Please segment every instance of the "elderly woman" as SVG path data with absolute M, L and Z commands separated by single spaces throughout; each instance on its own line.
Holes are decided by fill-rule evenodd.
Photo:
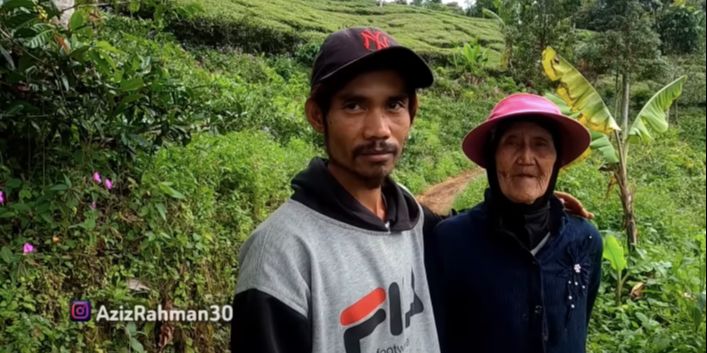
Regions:
M 602 241 L 595 227 L 586 220 L 566 213 L 561 203 L 553 194 L 559 170 L 582 154 L 589 147 L 590 137 L 588 131 L 576 121 L 563 115 L 553 103 L 542 97 L 530 94 L 513 94 L 498 103 L 485 122 L 470 132 L 464 139 L 463 150 L 472 161 L 486 169 L 489 185 L 484 201 L 472 209 L 441 222 L 426 243 L 426 260 L 436 319 L 443 353 L 585 353 L 588 322 L 600 280 Z

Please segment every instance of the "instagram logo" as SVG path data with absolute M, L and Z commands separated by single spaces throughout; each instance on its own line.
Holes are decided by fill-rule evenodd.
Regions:
M 84 322 L 90 320 L 91 316 L 91 305 L 89 301 L 75 300 L 71 302 L 70 311 L 70 316 L 72 321 Z

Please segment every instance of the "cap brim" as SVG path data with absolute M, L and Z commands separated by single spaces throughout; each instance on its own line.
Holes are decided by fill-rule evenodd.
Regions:
M 485 150 L 490 133 L 499 123 L 533 116 L 537 117 L 540 116 L 554 122 L 559 130 L 561 138 L 561 145 L 560 168 L 572 162 L 585 152 L 591 142 L 591 136 L 589 132 L 585 127 L 575 120 L 560 114 L 554 114 L 546 112 L 528 111 L 521 111 L 513 114 L 486 121 L 481 124 L 469 132 L 464 138 L 462 144 L 462 149 L 466 156 L 481 167 L 487 168 Z
M 372 65 L 387 67 L 400 71 L 403 75 L 407 82 L 415 88 L 425 88 L 431 86 L 434 80 L 432 71 L 426 63 L 420 56 L 410 49 L 400 46 L 393 46 L 372 52 L 356 60 L 350 62 L 333 71 L 319 79 L 317 83 L 321 83 L 352 75 Z

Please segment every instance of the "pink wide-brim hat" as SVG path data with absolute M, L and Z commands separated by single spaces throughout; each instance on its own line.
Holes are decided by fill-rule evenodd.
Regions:
M 533 117 L 537 121 L 550 121 L 557 127 L 561 140 L 559 144 L 560 148 L 560 167 L 567 165 L 580 156 L 589 146 L 591 142 L 591 137 L 587 129 L 576 120 L 562 114 L 559 108 L 548 99 L 537 95 L 525 93 L 517 93 L 502 99 L 493 109 L 484 122 L 469 132 L 463 140 L 462 148 L 466 156 L 481 167 L 486 168 L 486 152 L 487 142 L 493 129 L 501 122 L 521 118 Z

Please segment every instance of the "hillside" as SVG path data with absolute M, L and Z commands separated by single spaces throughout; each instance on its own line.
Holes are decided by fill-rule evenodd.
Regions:
M 402 43 L 416 50 L 429 59 L 443 59 L 451 55 L 454 49 L 470 41 L 476 41 L 488 49 L 494 63 L 498 63 L 499 53 L 503 47 L 503 39 L 500 35 L 497 24 L 492 20 L 468 17 L 448 11 L 434 11 L 426 8 L 387 3 L 384 7 L 373 6 L 368 0 L 339 1 L 327 0 L 276 0 L 272 1 L 212 0 L 178 0 L 185 5 L 196 4 L 204 10 L 193 19 L 180 25 L 179 29 L 189 32 L 181 35 L 199 42 L 205 41 L 219 45 L 232 44 L 240 47 L 254 45 L 248 42 L 273 41 L 262 47 L 269 51 L 280 53 L 290 52 L 294 46 L 310 43 L 320 43 L 327 34 L 347 26 L 373 26 L 385 30 Z

